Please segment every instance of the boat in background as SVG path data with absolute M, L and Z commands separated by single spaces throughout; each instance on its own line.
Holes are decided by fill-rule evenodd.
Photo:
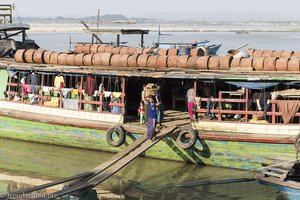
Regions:
M 158 38 L 156 43 L 154 43 L 154 48 L 167 48 L 165 49 L 172 48 L 185 48 L 189 49 L 196 48 L 201 48 L 206 49 L 209 55 L 213 55 L 217 54 L 217 52 L 222 45 L 223 44 L 210 44 L 210 41 L 208 40 L 196 41 L 191 43 L 185 42 L 160 42 L 160 38 L 162 35 L 167 36 L 172 36 L 172 34 L 167 34 L 161 33 L 160 29 L 160 25 L 158 28 Z M 182 55 L 184 55 L 183 53 Z
M 269 165 L 265 168 L 259 173 L 257 174 L 255 178 L 259 181 L 260 184 L 267 186 L 269 186 L 275 189 L 280 191 L 283 197 L 283 199 L 288 200 L 299 200 L 300 198 L 300 164 L 298 159 L 290 160 L 284 158 L 280 158 L 275 160 L 274 161 L 271 165 Z
M 249 34 L 249 31 L 245 30 L 236 30 L 235 33 L 238 34 Z

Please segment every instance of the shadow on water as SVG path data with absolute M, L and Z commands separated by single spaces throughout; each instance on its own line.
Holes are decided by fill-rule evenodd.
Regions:
M 211 154 L 209 147 L 205 141 L 201 139 L 197 139 L 197 143 L 201 145 L 203 149 L 199 149 L 198 145 L 193 147 L 189 149 L 185 149 L 179 148 L 176 144 L 175 138 L 173 137 L 168 137 L 163 140 L 178 156 L 180 156 L 185 162 L 190 163 L 196 163 L 200 165 L 204 165 L 205 163 L 200 159 L 203 158 L 210 158 Z

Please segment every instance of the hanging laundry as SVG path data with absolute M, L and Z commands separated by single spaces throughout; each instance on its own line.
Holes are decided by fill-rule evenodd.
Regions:
M 64 84 L 64 80 L 63 76 L 59 75 L 57 75 L 54 79 L 54 86 L 56 90 L 63 88 Z
M 63 97 L 66 98 L 67 98 L 68 94 L 72 91 L 73 88 L 63 88 L 62 91 Z
M 75 99 L 63 99 L 63 108 L 67 109 L 78 110 L 79 108 L 79 100 Z
M 31 85 L 25 84 L 23 84 L 22 87 L 22 93 L 23 95 L 29 93 L 31 93 Z
M 38 78 L 38 77 L 36 73 L 32 72 L 34 73 L 31 73 L 30 78 L 30 84 L 33 85 L 38 85 L 38 81 L 39 83 Z
M 85 83 L 85 92 L 87 95 L 92 96 L 94 92 L 95 83 L 95 79 L 93 77 L 89 76 L 88 76 Z

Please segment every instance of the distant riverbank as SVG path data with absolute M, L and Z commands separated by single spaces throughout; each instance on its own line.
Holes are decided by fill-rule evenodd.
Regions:
M 152 32 L 157 32 L 159 24 L 161 27 L 161 32 L 235 32 L 241 30 L 245 30 L 249 32 L 300 32 L 300 25 L 281 25 L 279 26 L 275 24 L 253 24 L 247 25 L 243 24 L 239 25 L 231 25 L 233 24 L 225 25 L 208 25 L 194 24 L 172 23 L 168 24 L 150 23 L 137 23 L 135 24 L 101 24 L 99 28 L 106 29 L 117 29 L 115 30 L 124 29 L 146 29 Z M 82 32 L 85 28 L 80 22 L 76 23 L 46 23 L 36 22 L 34 23 L 29 23 L 31 27 L 30 32 L 72 32 L 76 33 Z

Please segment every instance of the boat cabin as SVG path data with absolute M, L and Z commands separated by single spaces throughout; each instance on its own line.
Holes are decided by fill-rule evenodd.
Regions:
M 195 105 L 193 109 L 193 121 L 194 128 L 201 131 L 250 133 L 279 134 L 284 130 L 286 134 L 294 134 L 299 131 L 300 114 L 299 109 L 300 85 L 296 75 L 290 79 L 288 74 L 283 74 L 280 81 L 273 75 L 266 79 L 266 74 L 251 72 L 243 74 L 231 72 L 226 73 L 180 69 L 173 70 L 167 69 L 122 69 L 114 70 L 110 68 L 92 67 L 66 67 L 47 65 L 41 67 L 35 63 L 30 67 L 26 64 L 19 63 L 7 68 L 2 59 L 0 75 L 0 107 L 9 111 L 17 110 L 25 112 L 79 119 L 110 123 L 132 123 L 138 121 L 138 110 L 144 83 L 155 83 L 160 85 L 162 98 L 166 113 L 177 111 L 177 117 L 181 116 L 180 120 L 184 119 L 187 125 L 190 121 L 187 112 L 187 101 L 186 94 L 188 89 L 193 88 L 195 93 Z M 176 115 L 171 122 L 176 123 Z M 6 63 L 11 62 L 8 58 Z

